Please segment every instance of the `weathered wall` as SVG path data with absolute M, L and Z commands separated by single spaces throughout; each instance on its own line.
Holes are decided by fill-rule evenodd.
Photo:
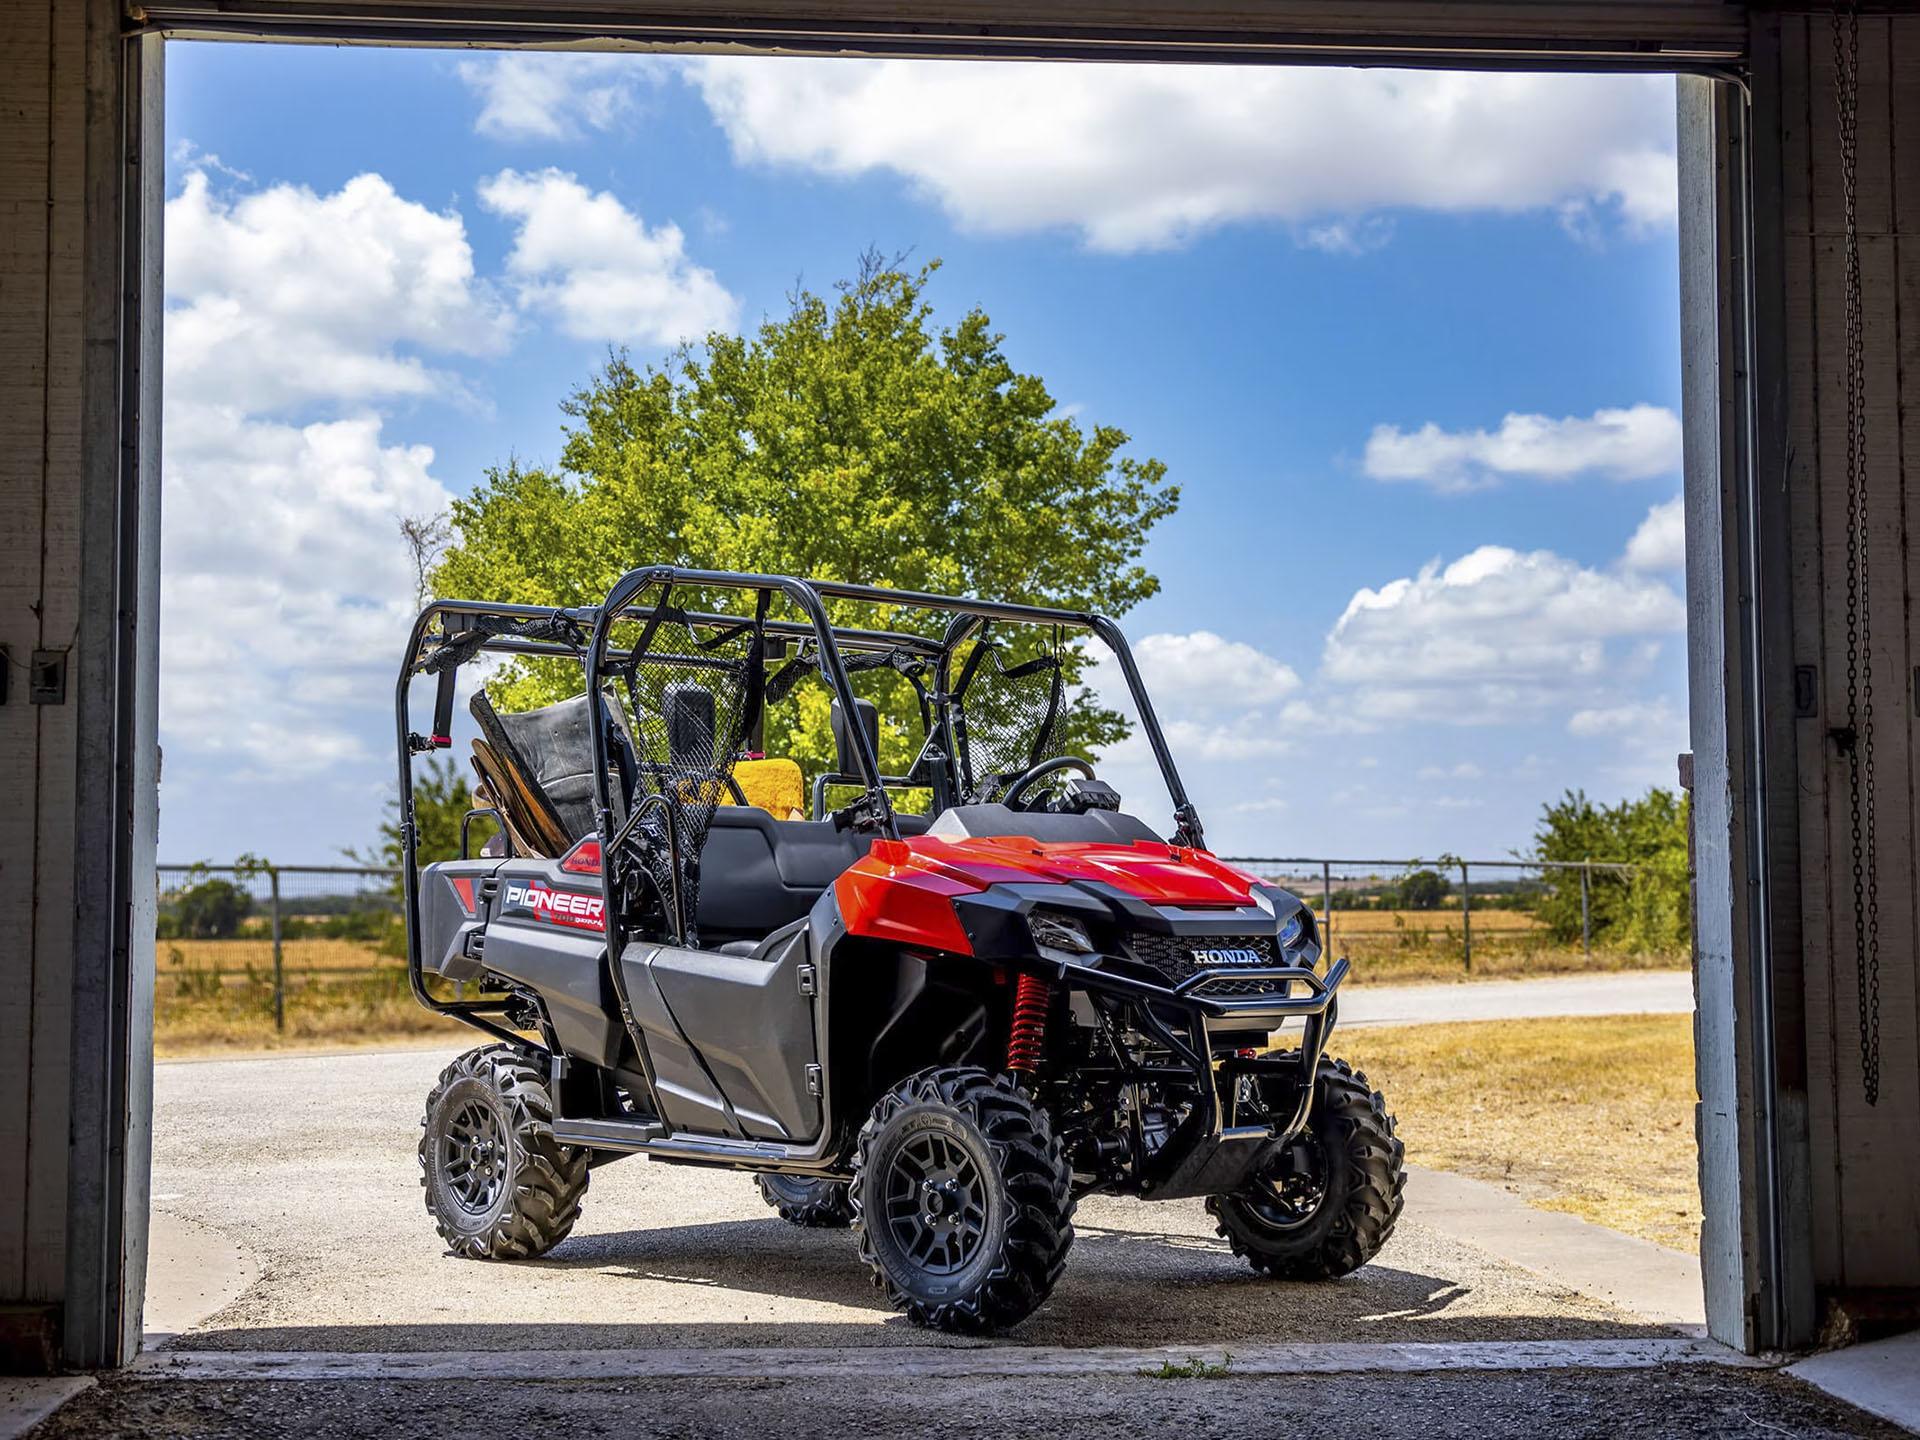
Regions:
M 141 214 L 158 203 L 159 41 L 126 41 L 113 0 L 20 0 L 0 6 L 0 641 L 11 674 L 0 716 L 0 1333 L 15 1364 L 50 1344 L 81 1363 L 122 1355 L 138 1327 L 138 1277 L 144 1242 L 145 1102 L 151 1029 L 132 936 L 144 838 L 149 874 L 154 812 L 153 687 L 156 555 L 138 543 L 143 522 L 157 535 L 157 373 L 147 409 L 139 406 L 142 371 L 157 369 L 157 330 L 140 322 L 157 294 L 158 228 Z M 29 673 L 35 651 L 66 659 L 64 695 L 55 703 L 31 704 Z M 123 1224 L 123 1199 L 139 1207 Z
M 84 27 L 44 3 L 0 6 L 0 107 L 7 119 L 0 150 L 0 546 L 0 640 L 11 669 L 6 703 L 0 706 L 0 1097 L 0 1295 L 9 1301 L 55 1301 L 63 1294 L 68 1120 L 67 1072 L 74 901 L 71 874 L 76 705 L 29 705 L 26 670 L 34 650 L 69 650 L 77 639 L 81 345 L 79 289 L 83 189 Z M 40 855 L 62 856 L 62 864 L 36 865 Z
M 1868 584 L 1875 725 L 1873 807 L 1878 837 L 1880 1090 L 1870 1106 L 1863 1086 L 1848 759 L 1830 731 L 1847 723 L 1847 437 L 1845 219 L 1831 16 L 1781 16 L 1778 46 L 1760 50 L 1754 84 L 1778 89 L 1778 173 L 1755 176 L 1782 197 L 1776 227 L 1783 283 L 1779 334 L 1759 341 L 1779 346 L 1787 364 L 1783 447 L 1757 455 L 1762 480 L 1785 483 L 1792 664 L 1813 669 L 1815 714 L 1793 713 L 1800 856 L 1798 894 L 1801 1013 L 1781 1015 L 1783 1056 L 1804 1066 L 1814 1281 L 1823 1290 L 1920 1285 L 1920 986 L 1916 982 L 1916 938 L 1920 933 L 1920 853 L 1916 853 L 1916 690 L 1919 686 L 1920 484 L 1904 471 L 1909 455 L 1920 460 L 1920 17 L 1865 16 L 1859 23 L 1857 222 L 1863 289 Z

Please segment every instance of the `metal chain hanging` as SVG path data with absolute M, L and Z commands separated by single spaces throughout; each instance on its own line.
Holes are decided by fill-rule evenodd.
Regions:
M 1834 735 L 1847 759 L 1850 805 L 1853 897 L 1860 1052 L 1865 1100 L 1876 1106 L 1880 1082 L 1880 979 L 1874 765 L 1874 723 L 1870 625 L 1863 292 L 1857 220 L 1858 13 L 1854 3 L 1836 4 L 1833 14 L 1834 82 L 1844 200 L 1844 246 L 1846 307 L 1847 515 L 1847 725 Z

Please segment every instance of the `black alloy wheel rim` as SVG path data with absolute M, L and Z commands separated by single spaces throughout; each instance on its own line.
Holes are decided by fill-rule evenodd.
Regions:
M 507 1179 L 507 1144 L 498 1117 L 493 1108 L 477 1100 L 468 1100 L 453 1114 L 443 1141 L 443 1174 L 455 1201 L 464 1211 L 477 1216 L 489 1213 L 498 1199 Z
M 1276 1230 L 1291 1230 L 1306 1225 L 1318 1215 L 1326 1200 L 1327 1178 L 1323 1149 L 1316 1137 L 1308 1133 L 1295 1138 L 1254 1183 L 1246 1198 L 1251 1210 L 1264 1225 Z
M 925 1273 L 948 1277 L 964 1269 L 981 1251 L 987 1228 L 985 1190 L 980 1169 L 965 1149 L 948 1136 L 935 1131 L 924 1131 L 907 1139 L 895 1153 L 887 1178 L 886 1215 L 889 1231 L 904 1258 Z

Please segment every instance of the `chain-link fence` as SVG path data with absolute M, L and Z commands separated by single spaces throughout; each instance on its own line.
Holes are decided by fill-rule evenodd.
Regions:
M 1594 963 L 1599 918 L 1632 882 L 1636 866 L 1597 861 L 1472 860 L 1448 856 L 1435 859 L 1330 859 L 1318 857 L 1226 857 L 1229 862 L 1285 887 L 1309 902 L 1328 937 L 1328 948 L 1380 973 L 1451 965 L 1471 974 L 1477 964 L 1524 971 L 1550 959 L 1559 968 Z
M 413 1004 L 405 973 L 405 947 L 397 871 L 359 866 L 284 866 L 258 862 L 233 865 L 160 865 L 156 1009 L 162 1029 L 185 1042 L 213 1043 L 290 1031 L 312 1038 L 427 1028 L 429 1013 Z M 1604 953 L 1602 919 L 1632 882 L 1636 867 L 1613 863 L 1459 859 L 1450 856 L 1435 860 L 1342 860 L 1313 857 L 1237 857 L 1229 861 L 1293 890 L 1311 903 L 1335 953 L 1347 955 L 1368 976 L 1409 978 L 1475 971 L 1513 973 L 1619 963 L 1623 957 Z M 1637 963 L 1684 958 L 1636 956 Z
M 160 865 L 156 946 L 156 1008 L 162 1021 L 186 1022 L 203 1031 L 240 1028 L 269 1016 L 274 1032 L 286 1032 L 290 1014 L 308 1010 L 372 1010 L 407 996 L 404 932 L 397 871 L 355 866 L 284 866 L 245 862 L 237 865 Z

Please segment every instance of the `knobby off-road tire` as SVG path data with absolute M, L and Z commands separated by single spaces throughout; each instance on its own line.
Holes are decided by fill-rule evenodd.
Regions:
M 766 1203 L 775 1209 L 784 1221 L 805 1228 L 844 1229 L 852 1224 L 854 1213 L 847 1182 L 765 1173 L 756 1176 L 758 1187 Z
M 477 1048 L 459 1057 L 444 1070 L 428 1098 L 419 1150 L 426 1206 L 451 1252 L 465 1258 L 502 1260 L 538 1257 L 566 1238 L 577 1220 L 588 1185 L 590 1152 L 558 1143 L 552 1132 L 553 1108 L 543 1071 L 526 1052 L 502 1044 Z
M 1316 1204 L 1303 1204 L 1297 1187 L 1289 1196 L 1286 1176 L 1271 1176 L 1235 1194 L 1210 1197 L 1205 1204 L 1218 1221 L 1217 1232 L 1258 1271 L 1283 1279 L 1328 1280 L 1349 1274 L 1369 1262 L 1389 1238 L 1403 1209 L 1404 1151 L 1382 1095 L 1345 1061 L 1323 1056 L 1318 1069 L 1311 1119 L 1297 1151 L 1317 1157 L 1320 1195 Z
M 909 1077 L 880 1100 L 858 1136 L 851 1193 L 860 1254 L 890 1302 L 921 1326 L 958 1333 L 989 1333 L 1016 1325 L 1044 1302 L 1060 1276 L 1073 1239 L 1071 1171 L 1043 1109 L 1009 1077 L 974 1068 L 935 1068 Z

